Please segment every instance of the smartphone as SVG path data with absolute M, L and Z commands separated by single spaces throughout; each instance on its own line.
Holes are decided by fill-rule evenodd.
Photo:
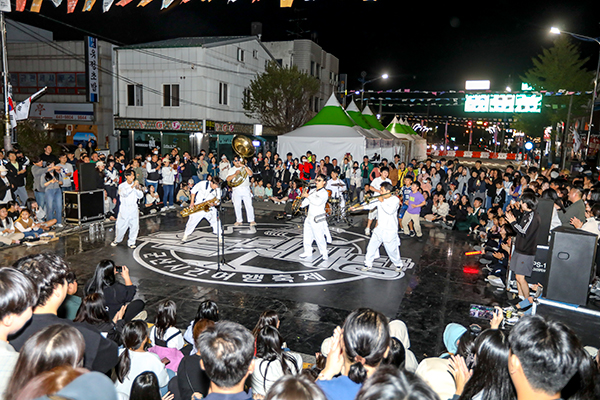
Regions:
M 470 316 L 476 318 L 488 320 L 492 320 L 494 316 L 495 312 L 495 308 L 490 306 L 485 306 L 481 305 L 471 304 L 470 307 Z
M 116 271 L 116 272 L 121 273 L 123 269 L 122 266 L 117 266 L 115 267 Z

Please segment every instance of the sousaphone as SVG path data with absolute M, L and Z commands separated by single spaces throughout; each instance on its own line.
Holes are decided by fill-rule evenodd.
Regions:
M 244 160 L 243 164 L 245 165 L 245 159 L 253 157 L 255 153 L 255 149 L 252 143 L 252 140 L 246 136 L 242 135 L 234 135 L 232 142 L 232 147 L 235 153 Z M 230 187 L 236 187 L 240 185 L 244 182 L 248 175 L 246 170 L 247 169 L 243 168 L 240 173 L 232 179 L 228 183 Z

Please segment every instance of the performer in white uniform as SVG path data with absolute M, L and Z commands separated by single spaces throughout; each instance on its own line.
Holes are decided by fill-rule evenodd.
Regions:
M 318 175 L 315 180 L 316 185 L 316 189 L 302 194 L 303 200 L 300 206 L 303 208 L 308 206 L 308 212 L 304 223 L 303 238 L 303 243 L 304 251 L 299 257 L 304 258 L 311 256 L 313 251 L 312 246 L 313 241 L 316 241 L 320 253 L 324 260 L 328 259 L 326 239 L 328 232 L 328 227 L 326 219 L 325 206 L 328 199 L 328 193 L 324 188 L 326 181 L 325 175 Z
M 215 198 L 218 200 L 216 205 L 221 198 L 221 191 L 220 187 L 222 180 L 218 177 L 213 177 L 211 181 L 202 181 L 196 184 L 191 190 L 190 208 L 191 207 Z M 187 241 L 188 237 L 192 234 L 196 227 L 203 219 L 207 220 L 212 228 L 214 234 L 218 236 L 220 242 L 222 239 L 222 232 L 220 220 L 218 218 L 216 207 L 211 207 L 208 212 L 203 211 L 199 211 L 189 215 L 188 219 L 182 240 L 183 242 Z
M 234 166 L 230 168 L 226 179 L 228 183 L 235 177 L 239 175 L 244 168 L 247 173 L 247 177 L 239 186 L 232 188 L 232 200 L 234 207 L 236 218 L 235 226 L 239 226 L 243 223 L 242 202 L 245 206 L 247 219 L 251 226 L 256 225 L 254 211 L 252 203 L 252 195 L 250 187 L 250 177 L 254 174 L 250 168 L 243 164 L 243 160 L 236 156 L 233 161 Z
M 379 247 L 383 244 L 390 259 L 399 273 L 403 270 L 403 263 L 401 259 L 399 250 L 400 242 L 398 235 L 398 224 L 397 213 L 399 208 L 400 202 L 399 198 L 391 194 L 392 184 L 387 182 L 383 182 L 380 187 L 380 192 L 383 196 L 364 206 L 355 206 L 350 208 L 351 211 L 366 209 L 371 210 L 376 210 L 378 223 L 376 227 L 373 231 L 367 249 L 363 271 L 367 271 L 371 269 L 374 261 L 379 255 Z
M 126 182 L 121 183 L 118 188 L 118 193 L 120 201 L 120 206 L 116 223 L 116 236 L 111 246 L 115 246 L 122 241 L 127 230 L 129 229 L 128 245 L 132 249 L 136 247 L 136 241 L 139 229 L 139 215 L 138 200 L 142 198 L 143 194 L 141 190 L 138 182 L 135 178 L 135 172 L 132 170 L 126 170 L 124 174 L 126 178 Z
M 391 180 L 388 178 L 389 172 L 388 167 L 381 167 L 380 172 L 380 176 L 376 178 L 371 182 L 370 186 L 375 195 L 381 194 L 380 187 L 383 182 L 387 182 L 391 184 Z M 365 234 L 368 236 L 371 232 L 371 226 L 374 219 L 376 218 L 377 214 L 375 210 L 370 210 L 368 217 L 367 226 L 365 229 Z

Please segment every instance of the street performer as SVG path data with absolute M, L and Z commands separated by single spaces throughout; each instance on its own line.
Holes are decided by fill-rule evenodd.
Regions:
M 210 207 L 209 211 L 205 211 L 201 210 L 189 215 L 182 240 L 182 242 L 186 242 L 197 226 L 205 218 L 210 225 L 219 242 L 222 242 L 222 234 L 221 223 L 218 217 L 216 207 L 219 203 L 221 198 L 221 187 L 222 180 L 216 176 L 210 181 L 202 181 L 198 183 L 191 189 L 190 208 L 194 206 L 216 198 L 215 206 Z
M 353 206 L 349 208 L 350 211 L 369 210 L 376 210 L 378 223 L 371 236 L 367 249 L 363 271 L 368 271 L 372 269 L 373 262 L 379 255 L 379 249 L 382 243 L 391 261 L 395 266 L 397 272 L 402 272 L 403 266 L 399 250 L 400 242 L 398 235 L 398 223 L 397 214 L 400 203 L 399 198 L 391 193 L 392 188 L 392 184 L 388 182 L 382 182 L 380 188 L 380 197 L 377 198 L 378 201 L 373 200 L 369 204 Z
M 135 178 L 135 171 L 131 170 L 126 170 L 124 174 L 127 181 L 121 183 L 118 188 L 118 193 L 120 202 L 120 206 L 116 224 L 116 235 L 114 240 L 111 244 L 113 247 L 118 245 L 123 239 L 126 232 L 129 228 L 128 246 L 133 249 L 136 247 L 136 241 L 139 230 L 139 217 L 138 200 L 144 196 L 139 183 Z
M 302 194 L 302 199 L 301 208 L 308 207 L 308 212 L 304 223 L 303 238 L 303 242 L 304 252 L 298 256 L 302 258 L 310 257 L 313 252 L 312 245 L 313 241 L 316 241 L 318 249 L 324 261 L 328 259 L 326 239 L 329 233 L 326 217 L 325 208 L 328 198 L 328 194 L 324 187 L 326 183 L 326 177 L 320 174 L 315 178 L 316 189 L 309 192 L 305 190 Z
M 232 200 L 234 207 L 236 218 L 235 226 L 240 226 L 243 222 L 242 203 L 244 204 L 246 211 L 246 217 L 251 226 L 256 225 L 254 211 L 252 203 L 252 194 L 250 188 L 250 178 L 253 174 L 252 170 L 243 163 L 243 159 L 236 156 L 233 160 L 234 167 L 230 168 L 226 179 L 229 184 L 236 176 L 239 176 L 244 170 L 246 173 L 246 177 L 240 185 L 232 188 Z

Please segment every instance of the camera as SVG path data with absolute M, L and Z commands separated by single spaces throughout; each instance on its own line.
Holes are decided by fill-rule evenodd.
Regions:
M 116 272 L 121 273 L 123 271 L 123 267 L 121 266 L 117 266 L 115 267 L 116 271 Z

